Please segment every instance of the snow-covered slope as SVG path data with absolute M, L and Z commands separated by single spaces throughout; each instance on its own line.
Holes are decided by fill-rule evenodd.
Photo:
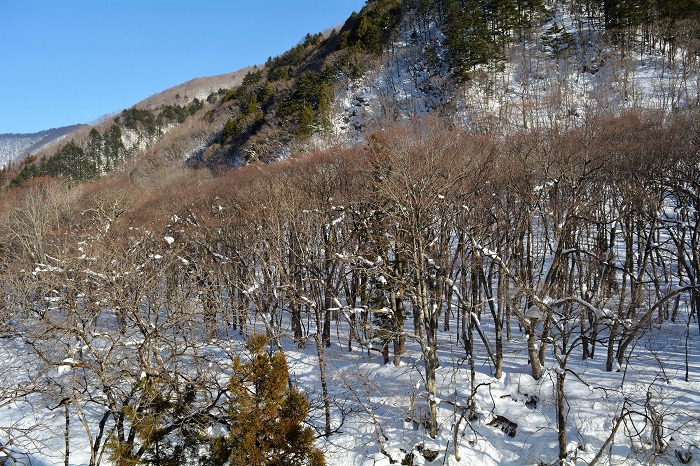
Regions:
M 26 155 L 40 150 L 45 146 L 69 134 L 86 125 L 73 125 L 71 126 L 51 129 L 42 131 L 37 133 L 21 134 L 16 134 L 12 133 L 6 134 L 0 134 L 0 168 L 4 166 L 9 162 L 16 162 L 22 159 Z
M 325 359 L 334 433 L 327 440 L 320 436 L 317 443 L 331 466 L 448 465 L 456 466 L 541 465 L 556 464 L 557 427 L 556 422 L 556 364 L 552 362 L 539 382 L 530 377 L 523 334 L 506 343 L 504 375 L 499 379 L 493 378 L 489 357 L 481 346 L 476 352 L 475 394 L 476 416 L 469 420 L 466 401 L 471 397 L 470 370 L 461 342 L 448 332 L 441 333 L 438 345 L 441 363 L 437 374 L 439 435 L 432 439 L 425 426 L 427 418 L 421 351 L 416 342 L 409 338 L 407 351 L 400 365 L 384 364 L 378 348 L 361 347 L 347 352 L 348 327 L 339 321 Z M 700 464 L 697 460 L 700 437 L 700 361 L 698 328 L 687 329 L 690 316 L 686 315 L 676 323 L 666 322 L 662 328 L 651 329 L 638 343 L 642 350 L 617 372 L 605 372 L 604 354 L 582 362 L 577 351 L 568 369 L 570 378 L 566 388 L 567 413 L 571 435 L 566 465 L 588 465 L 600 452 L 605 464 Z M 31 390 L 37 382 L 29 378 L 32 348 L 20 338 L 11 337 L 0 340 L 0 351 L 6 376 L 13 373 L 18 388 L 14 399 L 8 397 L 0 406 L 0 426 L 14 441 L 5 451 L 17 460 L 6 464 L 37 464 L 49 466 L 64 464 L 65 407 L 52 405 Z M 319 433 L 323 431 L 323 407 L 318 357 L 312 343 L 303 351 L 287 338 L 282 341 L 293 381 L 312 401 L 309 422 Z M 91 462 L 88 429 L 97 430 L 101 406 L 100 396 L 83 408 L 70 405 L 70 415 L 84 419 L 85 425 L 71 424 L 69 435 L 71 465 L 83 465 Z M 197 356 L 223 371 L 229 371 L 232 357 L 243 352 L 244 341 L 237 331 L 233 330 L 226 337 L 198 347 Z M 46 377 L 70 387 L 80 373 L 70 349 L 58 348 L 60 365 L 48 368 Z M 108 333 L 96 333 L 93 341 L 111 342 Z M 495 329 L 485 321 L 482 330 L 490 336 Z M 261 316 L 250 318 L 258 320 L 257 331 L 265 332 Z M 655 437 L 654 422 L 659 422 L 663 430 Z M 684 381 L 685 366 L 691 367 L 689 381 Z M 614 430 L 618 434 L 613 443 L 606 444 Z M 405 332 L 410 336 L 414 330 L 408 325 Z
M 419 117 L 431 112 L 437 112 L 460 126 L 479 132 L 499 132 L 546 127 L 570 128 L 582 124 L 586 118 L 601 115 L 615 115 L 632 110 L 657 110 L 673 112 L 697 106 L 700 101 L 700 61 L 693 47 L 674 46 L 662 37 L 636 38 L 623 48 L 609 39 L 591 19 L 573 10 L 569 2 L 550 1 L 543 20 L 521 41 L 516 41 L 504 47 L 503 60 L 490 66 L 482 65 L 474 70 L 469 80 L 458 84 L 453 81 L 445 57 L 443 26 L 437 16 L 426 24 L 406 18 L 395 41 L 385 51 L 380 62 L 361 77 L 343 85 L 338 95 L 331 120 L 334 135 L 353 142 L 380 121 Z

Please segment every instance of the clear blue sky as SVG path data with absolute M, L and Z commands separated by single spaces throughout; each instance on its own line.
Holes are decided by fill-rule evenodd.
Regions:
M 264 63 L 268 57 L 280 54 L 301 40 L 306 33 L 316 33 L 345 20 L 354 11 L 360 11 L 366 0 L 0 0 L 0 133 L 26 133 L 79 123 L 90 123 L 105 114 L 120 111 L 151 95 L 194 78 L 228 73 L 250 65 Z

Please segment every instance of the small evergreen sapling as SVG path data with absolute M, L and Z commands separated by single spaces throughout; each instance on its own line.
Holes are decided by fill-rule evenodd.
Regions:
M 311 429 L 302 425 L 308 413 L 309 403 L 304 394 L 290 385 L 287 365 L 284 353 L 278 352 L 271 355 L 266 352 L 267 338 L 261 334 L 252 335 L 246 345 L 251 361 L 244 363 L 237 356 L 234 362 L 234 374 L 229 382 L 230 400 L 228 411 L 229 433 L 225 436 L 212 439 L 210 464 L 220 465 L 273 466 L 323 466 L 325 462 L 321 451 L 314 447 L 314 436 Z

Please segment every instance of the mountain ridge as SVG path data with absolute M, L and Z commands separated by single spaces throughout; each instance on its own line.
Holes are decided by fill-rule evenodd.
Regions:
M 190 100 L 196 98 L 203 100 L 220 89 L 230 89 L 239 85 L 246 73 L 253 69 L 257 68 L 257 65 L 250 65 L 239 70 L 218 75 L 197 77 L 152 95 L 145 99 L 133 105 L 133 107 L 145 109 L 155 109 L 165 105 L 171 104 L 186 103 Z
M 9 163 L 15 163 L 19 161 L 27 155 L 33 152 L 39 151 L 53 142 L 70 134 L 80 129 L 89 126 L 84 124 L 76 124 L 63 127 L 53 128 L 33 133 L 6 133 L 0 134 L 0 169 Z
M 692 59 L 692 43 L 684 32 L 683 42 L 649 25 L 645 36 L 636 35 L 634 28 L 652 19 L 632 17 L 613 21 L 614 16 L 632 15 L 626 11 L 614 12 L 598 6 L 599 2 L 525 0 L 484 3 L 485 24 L 474 30 L 470 25 L 483 20 L 455 0 L 426 1 L 370 0 L 359 13 L 354 13 L 339 27 L 306 37 L 291 49 L 261 64 L 217 76 L 196 78 L 153 95 L 95 126 L 104 140 L 108 127 L 118 126 L 123 155 L 135 164 L 141 158 L 216 170 L 228 166 L 239 167 L 253 161 L 277 161 L 301 149 L 355 144 L 384 120 L 419 118 L 433 112 L 453 123 L 476 132 L 510 131 L 554 125 L 571 129 L 590 116 L 642 109 L 672 111 L 697 105 L 697 65 Z M 88 131 L 81 131 L 74 136 L 79 149 L 87 151 Z M 45 171 L 32 169 L 18 181 L 40 175 Z M 54 156 L 49 152 L 38 153 L 38 163 Z M 90 172 L 100 174 L 109 164 L 91 168 Z

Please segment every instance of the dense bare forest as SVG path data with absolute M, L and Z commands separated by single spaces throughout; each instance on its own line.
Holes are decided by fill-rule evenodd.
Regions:
M 174 173 L 156 186 L 135 186 L 127 176 L 70 189 L 49 180 L 35 180 L 7 201 L 1 210 L 4 360 L 2 395 L 5 404 L 30 401 L 34 409 L 65 410 L 66 459 L 71 431 L 80 429 L 89 439 L 92 465 L 99 463 L 106 447 L 127 462 L 144 461 L 151 464 L 205 443 L 197 433 L 226 426 L 227 381 L 242 338 L 260 330 L 281 350 L 289 340 L 316 355 L 319 396 L 312 423 L 323 437 L 332 437 L 352 410 L 330 395 L 339 379 L 329 376 L 326 353 L 335 347 L 382 357 L 385 364 L 399 365 L 409 354 L 424 383 L 424 393 L 413 401 L 424 408 L 419 423 L 430 438 L 453 428 L 456 440 L 462 422 L 478 422 L 476 371 L 502 379 L 506 345 L 526 353 L 531 377 L 537 381 L 551 370 L 555 377 L 559 459 L 569 459 L 572 410 L 567 404 L 567 384 L 586 382 L 578 361 L 596 358 L 623 380 L 628 364 L 647 350 L 638 347 L 642 337 L 679 322 L 696 334 L 700 307 L 698 286 L 700 174 L 697 147 L 700 128 L 692 115 L 674 117 L 658 113 L 630 113 L 616 118 L 596 119 L 573 131 L 542 130 L 499 137 L 475 136 L 432 119 L 381 129 L 360 146 L 302 155 L 274 165 L 254 165 L 214 178 L 206 172 Z M 628 425 L 651 425 L 654 457 L 667 453 L 669 438 L 697 428 L 697 412 L 685 412 L 687 427 L 656 414 L 665 400 L 627 398 L 618 409 L 615 430 L 624 422 L 631 442 L 636 440 Z M 439 387 L 438 368 L 455 363 L 441 359 L 446 350 L 469 368 L 467 396 L 450 407 Z M 35 427 L 22 422 L 2 428 L 8 438 L 31 438 Z M 462 414 L 452 428 L 440 423 L 447 407 Z M 694 446 L 688 445 L 674 452 L 691 458 Z M 698 369 L 685 365 L 685 381 Z

